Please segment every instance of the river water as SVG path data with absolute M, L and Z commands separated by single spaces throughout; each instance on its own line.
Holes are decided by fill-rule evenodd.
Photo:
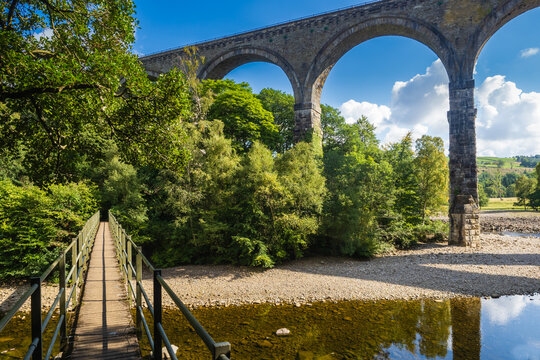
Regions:
M 458 298 L 446 300 L 388 301 L 355 301 L 316 303 L 301 306 L 268 304 L 194 309 L 194 314 L 217 342 L 228 341 L 232 344 L 232 359 L 299 359 L 303 360 L 364 359 L 519 359 L 540 360 L 540 295 L 532 296 L 507 296 L 494 299 Z M 180 347 L 177 354 L 179 359 L 210 359 L 209 352 L 177 310 L 165 310 L 164 315 L 164 326 L 171 342 Z M 0 335 L 0 359 L 20 359 L 28 346 L 29 316 L 20 315 Z M 274 334 L 279 328 L 288 328 L 291 333 L 286 337 L 279 337 Z M 149 356 L 148 342 L 143 339 L 141 343 L 143 354 Z
M 540 239 L 540 234 L 538 233 L 522 233 L 514 232 L 504 231 L 500 233 L 502 234 L 501 235 L 507 236 L 518 237 L 539 237 Z
M 540 359 L 540 295 L 534 296 L 511 296 L 494 299 L 462 298 L 446 300 L 390 301 L 352 301 L 333 303 L 315 303 L 310 306 L 274 305 L 255 305 L 197 309 L 193 312 L 217 342 L 228 341 L 232 344 L 232 359 L 311 359 L 327 360 L 338 359 Z M 167 311 L 165 326 L 172 343 L 179 346 L 178 359 L 207 359 L 209 352 L 177 311 Z M 275 330 L 285 327 L 291 331 L 290 336 L 282 337 L 275 336 Z M 147 343 L 143 342 L 143 349 L 149 350 Z

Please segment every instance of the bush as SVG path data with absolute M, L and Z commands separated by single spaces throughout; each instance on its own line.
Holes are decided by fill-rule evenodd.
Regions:
M 425 242 L 440 242 L 444 241 L 448 239 L 449 229 L 449 223 L 441 221 L 429 221 L 424 224 L 420 224 L 416 226 L 414 230 L 415 236 L 418 240 Z
M 0 254 L 0 279 L 16 278 L 38 275 L 47 268 L 56 257 L 64 245 L 75 236 L 78 230 L 92 213 L 97 210 L 97 203 L 94 186 L 83 183 L 75 183 L 64 185 L 51 185 L 45 190 L 32 185 L 16 186 L 9 181 L 0 181 Z

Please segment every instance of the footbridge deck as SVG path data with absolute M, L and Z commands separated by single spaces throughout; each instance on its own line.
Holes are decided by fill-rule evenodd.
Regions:
M 125 289 L 116 255 L 114 243 L 112 239 L 108 222 L 102 222 L 98 230 L 91 255 L 78 318 L 76 323 L 72 359 L 116 359 L 123 360 L 140 359 L 140 353 L 134 325 L 130 311 Z

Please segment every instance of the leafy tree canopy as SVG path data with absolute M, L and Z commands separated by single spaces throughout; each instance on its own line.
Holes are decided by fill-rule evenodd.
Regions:
M 0 3 L 0 137 L 0 149 L 25 148 L 25 163 L 31 178 L 39 183 L 74 180 L 76 176 L 76 166 L 87 159 L 95 157 L 100 145 L 108 139 L 116 141 L 125 159 L 138 164 L 151 163 L 156 166 L 168 166 L 181 169 L 189 154 L 181 148 L 184 140 L 179 123 L 190 116 L 191 97 L 183 75 L 174 70 L 154 83 L 150 81 L 136 56 L 130 53 L 136 23 L 133 4 L 130 0 L 108 1 L 61 1 L 39 0 L 28 2 L 13 0 Z
M 259 141 L 273 149 L 278 141 L 279 132 L 278 128 L 274 123 L 274 119 L 272 113 L 264 109 L 261 103 L 256 96 L 247 91 L 241 90 L 227 90 L 216 97 L 215 101 L 210 108 L 208 116 L 209 120 L 221 120 L 224 124 L 224 134 L 235 140 L 235 149 L 244 151 L 250 148 L 255 141 Z

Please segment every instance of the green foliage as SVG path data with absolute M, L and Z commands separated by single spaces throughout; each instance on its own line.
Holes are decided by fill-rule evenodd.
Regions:
M 419 221 L 420 215 L 418 210 L 420 200 L 418 194 L 419 185 L 417 176 L 418 174 L 415 167 L 415 155 L 412 146 L 412 134 L 408 133 L 400 142 L 396 143 L 390 144 L 385 154 L 393 170 L 393 174 L 395 193 L 394 212 L 402 214 L 408 223 L 414 224 Z
M 274 123 L 272 113 L 264 109 L 261 103 L 256 96 L 249 92 L 244 90 L 227 90 L 216 97 L 209 110 L 208 118 L 212 120 L 221 120 L 224 124 L 224 134 L 234 140 L 234 146 L 236 150 L 245 151 L 249 149 L 255 141 L 259 141 L 272 148 L 276 147 L 279 137 L 279 132 L 278 128 Z
M 417 155 L 413 162 L 418 182 L 419 207 L 421 218 L 424 220 L 430 215 L 439 211 L 442 205 L 447 204 L 448 198 L 448 163 L 444 151 L 443 142 L 441 138 L 424 135 L 416 141 L 416 149 Z
M 535 197 L 537 189 L 538 183 L 538 179 L 534 178 L 530 178 L 522 174 L 517 180 L 515 184 L 515 188 L 516 194 L 518 198 L 518 202 L 514 204 L 517 206 L 524 206 L 525 210 L 528 206 L 535 205 L 531 204 L 531 200 Z
M 155 253 L 154 259 L 158 264 L 171 265 L 182 263 L 212 261 L 220 262 L 222 254 L 226 253 L 230 236 L 229 230 L 232 219 L 228 218 L 234 179 L 239 165 L 239 160 L 232 146 L 231 141 L 223 136 L 223 123 L 216 121 L 210 122 L 205 121 L 195 124 L 191 124 L 186 128 L 190 138 L 187 144 L 192 156 L 183 173 L 179 173 L 164 169 L 154 174 L 149 174 L 147 181 L 149 192 L 153 194 L 149 202 L 149 237 L 162 240 L 154 247 Z
M 280 153 L 282 153 L 293 147 L 294 141 L 295 116 L 294 109 L 295 100 L 293 96 L 280 91 L 266 88 L 262 90 L 257 96 L 264 108 L 265 109 L 273 114 L 274 118 L 274 123 L 279 127 L 279 139 L 274 150 Z
M 361 118 L 353 125 L 344 124 L 338 129 L 332 140 L 328 142 L 325 148 L 324 159 L 325 173 L 329 195 L 326 202 L 323 221 L 326 246 L 339 253 L 357 256 L 371 256 L 379 250 L 381 238 L 378 219 L 390 213 L 394 194 L 394 186 L 392 180 L 392 170 L 390 164 L 385 159 L 376 139 L 373 126 L 368 123 L 366 118 Z M 341 144 L 333 139 L 340 139 Z
M 341 115 L 338 109 L 332 107 L 327 105 L 321 104 L 321 129 L 323 134 L 323 138 L 322 140 L 323 146 L 331 147 L 340 144 L 342 144 L 345 139 L 342 138 L 346 124 L 345 119 Z
M 137 235 L 148 219 L 146 214 L 147 210 L 145 202 L 142 195 L 143 187 L 138 177 L 136 169 L 131 165 L 122 163 L 114 147 L 107 153 L 106 157 L 96 169 L 96 177 L 100 178 L 100 194 L 101 210 L 105 215 L 109 209 L 115 215 L 117 219 L 128 231 L 132 235 Z
M 39 275 L 54 259 L 65 244 L 73 237 L 86 220 L 97 208 L 97 204 L 94 187 L 84 183 L 60 185 L 50 185 L 45 191 L 33 185 L 17 186 L 3 179 L 0 183 L 0 254 L 0 279 L 13 277 L 34 276 Z
M 480 185 L 478 187 L 479 205 L 481 207 L 486 207 L 489 203 L 489 198 L 486 193 L 484 189 L 484 186 Z
M 305 143 L 300 143 L 277 159 L 273 158 L 271 152 L 259 143 L 255 143 L 245 157 L 237 179 L 241 179 L 241 183 L 237 183 L 234 197 L 237 202 L 233 209 L 234 217 L 237 221 L 233 228 L 236 237 L 241 237 L 244 242 L 251 241 L 254 249 L 244 261 L 254 265 L 267 258 L 273 263 L 301 257 L 309 245 L 311 236 L 317 232 L 324 196 L 326 192 L 324 179 L 321 173 L 320 165 L 314 155 L 310 145 Z
M 130 0 L 112 1 L 77 1 L 54 3 L 44 1 L 30 2 L 5 2 L 1 3 L 0 41 L 0 151 L 8 151 L 10 156 L 20 156 L 13 149 L 24 149 L 22 165 L 25 174 L 35 183 L 81 181 L 80 167 L 89 168 L 93 160 L 99 157 L 99 146 L 109 140 L 115 140 L 124 158 L 134 164 L 173 167 L 180 170 L 189 155 L 183 149 L 183 138 L 180 122 L 191 116 L 191 99 L 188 86 L 179 71 L 173 71 L 154 82 L 150 81 L 136 56 L 130 53 L 136 22 L 133 17 L 134 5 Z

